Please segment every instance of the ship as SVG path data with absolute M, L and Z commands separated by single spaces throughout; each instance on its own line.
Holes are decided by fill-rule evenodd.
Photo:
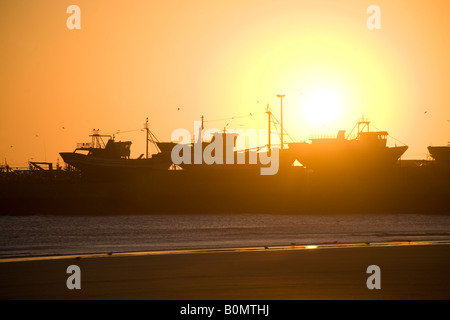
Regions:
M 428 146 L 427 148 L 431 156 L 436 162 L 437 164 L 444 165 L 450 165 L 450 143 L 449 141 L 447 146 Z
M 91 177 L 96 177 L 104 179 L 113 178 L 126 178 L 146 175 L 157 172 L 169 170 L 172 166 L 171 153 L 169 149 L 170 143 L 159 142 L 154 135 L 148 128 L 148 118 L 145 127 L 147 134 L 147 138 L 146 155 L 142 154 L 137 158 L 130 158 L 131 148 L 132 141 L 116 141 L 114 136 L 100 134 L 99 129 L 94 129 L 91 135 L 91 142 L 83 143 L 78 143 L 76 149 L 72 152 L 60 152 L 60 155 L 69 166 L 78 170 L 85 175 Z M 149 140 L 157 147 L 157 152 L 149 156 L 148 145 Z
M 261 169 L 271 164 L 262 164 L 259 148 L 239 150 L 236 149 L 236 142 L 238 134 L 224 131 L 214 133 L 210 141 L 202 141 L 198 144 L 192 143 L 183 146 L 179 153 L 183 159 L 183 152 L 189 152 L 188 161 L 174 165 L 172 157 L 172 150 L 178 143 L 172 142 L 159 141 L 156 137 L 148 128 L 148 119 L 144 127 L 147 132 L 147 138 L 146 155 L 142 154 L 139 158 L 134 159 L 130 158 L 131 141 L 116 141 L 114 136 L 100 134 L 98 129 L 93 131 L 91 135 L 91 142 L 85 143 L 79 143 L 73 152 L 61 152 L 60 155 L 69 166 L 80 171 L 84 176 L 99 178 L 103 180 L 119 179 L 126 179 L 138 177 L 145 179 L 170 170 L 182 170 L 196 174 L 209 173 L 253 172 L 259 174 Z M 216 139 L 222 139 L 222 155 L 220 159 L 216 155 Z M 153 144 L 157 152 L 149 157 L 148 152 L 148 146 L 149 142 Z M 204 158 L 205 149 L 213 158 L 213 163 L 207 163 Z M 228 141 L 232 141 L 233 152 L 231 156 L 227 154 Z M 196 158 L 197 151 L 201 152 L 200 163 Z
M 268 135 L 268 144 L 251 148 L 244 147 L 238 143 L 239 134 L 233 131 L 229 132 L 224 128 L 222 132 L 217 131 L 212 134 L 212 138 L 208 141 L 203 140 L 195 142 L 193 138 L 191 143 L 186 144 L 182 147 L 174 152 L 185 160 L 177 165 L 181 169 L 192 172 L 201 173 L 208 172 L 215 173 L 220 172 L 229 173 L 233 172 L 248 173 L 255 173 L 260 174 L 262 168 L 267 168 L 272 166 L 272 154 L 274 151 L 270 135 Z M 277 148 L 278 156 L 275 173 L 279 169 L 286 170 L 286 168 L 292 166 L 295 160 L 289 150 L 281 148 Z M 177 144 L 173 142 L 158 142 L 156 143 L 160 149 L 170 152 Z M 269 118 L 269 133 L 271 124 L 277 121 L 269 110 L 268 112 Z M 204 120 L 202 115 L 201 120 L 201 128 L 199 135 L 203 138 Z M 205 153 L 213 158 L 208 163 L 204 158 Z M 221 155 L 216 155 L 217 151 L 221 151 Z M 216 144 L 215 141 L 220 139 L 222 141 Z M 221 145 L 221 150 L 215 149 Z M 245 142 L 246 137 L 244 133 L 243 138 Z M 188 151 L 188 155 L 183 154 Z
M 289 149 L 295 156 L 298 162 L 308 169 L 317 170 L 366 169 L 376 169 L 393 167 L 408 148 L 406 145 L 402 146 L 387 147 L 387 139 L 389 135 L 387 131 L 370 131 L 370 121 L 363 116 L 357 123 L 348 136 L 344 130 L 340 130 L 336 135 L 314 135 L 309 137 L 310 142 L 296 142 L 288 144 Z M 355 137 L 351 139 L 351 134 L 357 127 L 357 133 Z

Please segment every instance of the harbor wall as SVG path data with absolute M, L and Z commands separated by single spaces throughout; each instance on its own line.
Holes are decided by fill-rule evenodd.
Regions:
M 150 175 L 112 181 L 104 181 L 73 176 L 69 179 L 33 179 L 9 181 L 3 180 L 0 184 L 0 215 L 103 215 L 156 214 L 213 213 L 257 213 L 290 214 L 393 213 L 450 214 L 448 200 L 450 196 L 450 169 L 433 166 L 425 167 L 400 167 L 378 171 L 338 172 L 311 172 L 300 167 L 283 171 L 273 176 L 261 176 L 253 172 L 237 171 L 210 171 L 206 172 L 177 170 L 157 173 Z

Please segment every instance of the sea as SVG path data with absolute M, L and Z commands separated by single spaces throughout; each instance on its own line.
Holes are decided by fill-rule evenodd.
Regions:
M 302 215 L 262 214 L 165 214 L 108 216 L 58 216 L 44 215 L 22 216 L 0 216 L 0 258 L 15 258 L 87 254 L 199 249 L 259 247 L 303 245 L 370 243 L 390 242 L 450 240 L 450 215 L 416 214 L 376 214 Z

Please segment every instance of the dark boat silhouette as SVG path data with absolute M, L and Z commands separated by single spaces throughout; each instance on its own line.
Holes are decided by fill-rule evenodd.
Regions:
M 353 139 L 349 139 L 350 135 L 346 136 L 344 130 L 339 131 L 337 136 L 314 136 L 310 137 L 311 143 L 305 142 L 288 143 L 289 149 L 300 163 L 307 168 L 315 170 L 321 170 L 330 169 L 334 170 L 345 169 L 371 169 L 391 167 L 396 164 L 398 160 L 408 148 L 408 146 L 400 146 L 390 147 L 386 146 L 387 139 L 388 135 L 388 131 L 370 131 L 369 126 L 370 122 L 367 119 L 363 118 L 356 123 L 358 128 L 356 137 Z
M 130 158 L 131 141 L 117 141 L 109 135 L 101 135 L 98 130 L 94 130 L 93 134 L 89 135 L 93 140 L 89 143 L 80 143 L 73 152 L 61 152 L 60 155 L 67 164 L 79 170 L 84 174 L 88 176 L 93 176 L 101 178 L 125 178 L 134 177 L 156 172 L 169 170 L 172 164 L 170 151 L 167 149 L 168 145 L 161 143 L 158 152 L 149 157 L 148 152 L 148 145 L 146 155 L 142 154 L 139 158 L 134 159 Z M 157 147 L 159 142 L 152 139 L 151 140 Z M 146 126 L 148 136 L 151 134 Z
M 435 160 L 437 164 L 446 165 L 450 165 L 450 143 L 449 141 L 448 146 L 428 146 L 427 148 L 430 154 Z
M 269 134 L 268 139 L 268 144 L 251 148 L 241 147 L 241 150 L 237 144 L 239 134 L 234 132 L 227 132 L 225 127 L 222 132 L 214 132 L 210 141 L 205 141 L 197 142 L 197 147 L 194 141 L 185 145 L 185 148 L 180 152 L 180 156 L 188 160 L 187 163 L 181 163 L 177 165 L 182 169 L 191 172 L 201 173 L 208 172 L 220 172 L 229 173 L 234 172 L 249 173 L 249 172 L 260 174 L 262 168 L 270 166 L 270 163 L 266 164 L 267 160 L 267 156 L 270 156 L 273 151 Z M 203 156 L 206 150 L 217 139 L 222 139 L 222 156 L 220 163 L 206 163 Z M 294 163 L 295 159 L 290 150 L 281 148 L 278 148 L 278 168 L 284 170 L 289 167 Z M 171 142 L 160 142 L 156 142 L 160 150 L 171 152 L 177 143 Z M 232 140 L 233 151 L 233 155 L 227 159 L 227 144 Z M 194 155 L 196 149 L 201 150 L 202 158 L 196 164 Z M 267 111 L 269 118 L 269 133 L 270 131 L 270 123 L 274 121 L 271 112 Z M 204 117 L 201 116 L 201 131 L 204 129 Z M 184 150 L 189 150 L 190 155 L 184 157 Z M 213 150 L 210 156 L 215 157 L 216 150 Z M 199 134 L 202 136 L 202 131 Z M 264 153 L 264 159 L 262 158 Z

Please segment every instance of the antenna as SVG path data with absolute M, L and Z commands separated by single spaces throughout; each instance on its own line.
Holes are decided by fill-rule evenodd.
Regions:
M 144 128 L 146 131 L 146 159 L 148 159 L 148 150 L 149 134 L 148 117 L 146 119 L 146 123 L 144 124 Z
M 271 120 L 272 114 L 269 107 L 269 104 L 267 104 L 266 112 L 268 115 L 268 155 L 270 158 L 271 154 Z

